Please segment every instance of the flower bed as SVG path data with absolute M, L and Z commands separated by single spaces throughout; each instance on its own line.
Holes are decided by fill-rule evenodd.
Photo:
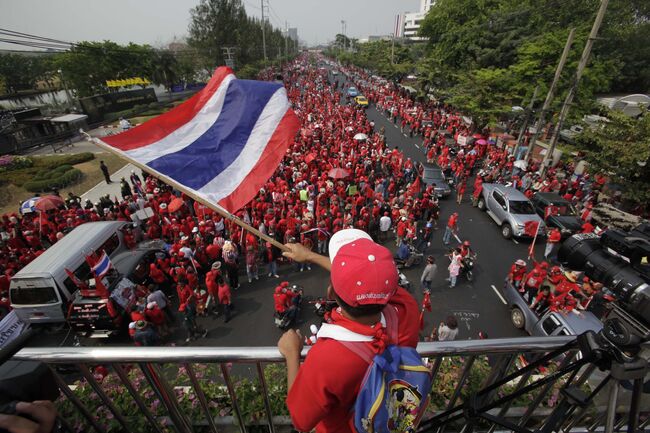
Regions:
M 2 173 L 18 169 L 32 167 L 34 163 L 32 158 L 23 156 L 7 155 L 2 155 L 0 158 L 0 173 Z

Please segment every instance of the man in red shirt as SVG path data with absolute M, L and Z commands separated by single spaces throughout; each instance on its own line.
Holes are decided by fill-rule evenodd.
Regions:
M 454 212 L 449 218 L 443 237 L 443 242 L 445 245 L 449 245 L 451 238 L 451 236 L 457 234 L 458 229 L 457 224 L 458 217 L 458 213 Z
M 322 326 L 316 343 L 311 349 L 303 365 L 299 365 L 303 338 L 294 330 L 287 331 L 277 345 L 287 362 L 288 390 L 287 404 L 295 428 L 300 431 L 310 431 L 315 428 L 317 432 L 354 432 L 352 409 L 368 366 L 364 360 L 344 346 L 340 341 L 364 341 L 376 353 L 381 353 L 388 343 L 385 325 L 384 308 L 392 308 L 398 315 L 398 345 L 416 347 L 418 340 L 419 323 L 418 304 L 408 292 L 398 286 L 397 271 L 389 250 L 373 242 L 367 233 L 355 229 L 338 231 L 332 238 L 329 245 L 329 258 L 314 253 L 297 244 L 287 244 L 291 251 L 282 254 L 298 262 L 311 261 L 330 271 L 332 284 L 328 289 L 328 297 L 337 300 L 340 307 L 332 311 L 330 321 Z
M 560 243 L 561 239 L 561 232 L 556 228 L 551 228 L 548 234 L 547 238 L 544 257 L 548 260 L 553 259 L 557 250 L 556 246 Z

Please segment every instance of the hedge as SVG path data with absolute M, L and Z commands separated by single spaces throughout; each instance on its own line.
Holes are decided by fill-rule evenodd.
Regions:
M 46 158 L 36 164 L 39 168 L 40 167 L 47 169 L 53 169 L 63 165 L 73 165 L 89 161 L 94 159 L 95 155 L 90 152 L 86 152 L 82 153 L 63 155 L 57 155 L 56 157 L 52 157 L 52 159 Z
M 78 181 L 84 175 L 81 171 L 69 165 L 65 165 L 43 173 L 39 173 L 32 181 L 27 182 L 22 186 L 30 192 L 38 192 L 47 191 L 54 187 L 61 188 L 69 185 Z

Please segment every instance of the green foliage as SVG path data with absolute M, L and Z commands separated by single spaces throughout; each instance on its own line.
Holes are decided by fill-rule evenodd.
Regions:
M 47 79 L 52 69 L 51 55 L 35 56 L 28 56 L 8 53 L 10 54 L 0 54 L 0 94 L 6 93 L 13 94 L 20 91 L 31 90 L 34 88 L 37 81 Z
M 0 170 L 0 182 L 13 184 L 20 187 L 24 187 L 32 191 L 39 191 L 49 189 L 47 186 L 40 183 L 34 184 L 30 184 L 31 181 L 43 182 L 47 179 L 52 180 L 53 184 L 50 186 L 56 186 L 60 183 L 67 185 L 77 181 L 81 178 L 81 172 L 76 169 L 71 170 L 73 165 L 89 161 L 94 159 L 94 154 L 90 152 L 83 152 L 85 153 L 61 155 L 39 156 L 27 158 L 25 157 L 12 157 L 15 158 L 22 158 L 21 167 L 5 171 Z M 65 170 L 58 168 L 64 166 Z M 27 188 L 28 183 L 32 189 Z
M 333 50 L 329 53 L 335 56 L 344 64 L 353 64 L 360 67 L 369 69 L 389 79 L 394 79 L 398 80 L 414 71 L 414 66 L 419 54 L 416 48 L 396 43 L 393 51 L 392 42 L 381 40 L 356 45 L 356 52 L 342 52 L 338 50 Z
M 0 173 L 31 167 L 33 164 L 33 159 L 29 157 L 24 156 L 8 155 L 2 155 L 0 158 Z
M 52 170 L 46 171 L 42 171 L 36 174 L 33 179 L 24 183 L 23 187 L 30 192 L 37 192 L 50 191 L 53 187 L 57 188 L 61 188 L 77 182 L 81 179 L 83 175 L 81 171 L 69 165 L 62 165 Z
M 269 22 L 263 23 L 259 20 L 248 16 L 242 3 L 237 0 L 203 0 L 191 11 L 191 19 L 188 42 L 196 51 L 201 63 L 206 69 L 211 71 L 214 67 L 225 64 L 225 59 L 222 47 L 235 47 L 235 68 L 243 68 L 263 59 L 262 34 L 262 28 L 264 28 L 267 50 L 267 56 L 268 60 L 284 56 L 285 48 L 285 39 L 281 31 L 272 27 Z M 289 53 L 295 53 L 298 47 L 294 41 L 289 40 Z
M 607 116 L 611 121 L 596 129 L 585 128 L 584 132 L 577 137 L 577 145 L 588 150 L 587 159 L 597 172 L 601 171 L 610 177 L 613 182 L 623 187 L 623 198 L 635 202 L 645 204 L 650 203 L 650 116 L 647 111 L 638 119 L 630 118 L 619 112 L 610 112 Z

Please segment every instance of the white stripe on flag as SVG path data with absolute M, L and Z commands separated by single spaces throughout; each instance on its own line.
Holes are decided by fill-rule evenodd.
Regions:
M 285 88 L 283 87 L 275 92 L 260 115 L 252 131 L 246 144 L 236 159 L 224 170 L 217 176 L 196 192 L 201 196 L 215 204 L 229 195 L 241 184 L 257 163 L 276 129 L 290 107 Z
M 164 155 L 177 152 L 190 145 L 205 133 L 217 120 L 222 110 L 228 88 L 231 81 L 235 79 L 234 74 L 230 74 L 223 79 L 219 87 L 193 119 L 167 136 L 156 142 L 144 147 L 124 152 L 125 154 L 143 164 L 146 164 L 151 161 Z

